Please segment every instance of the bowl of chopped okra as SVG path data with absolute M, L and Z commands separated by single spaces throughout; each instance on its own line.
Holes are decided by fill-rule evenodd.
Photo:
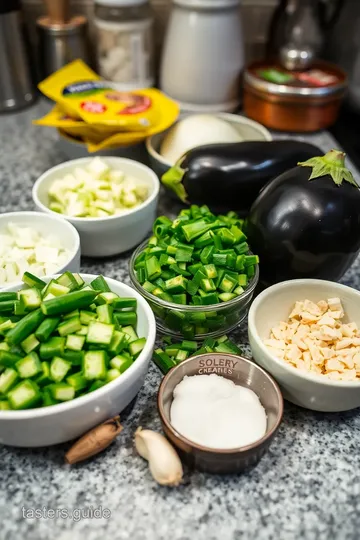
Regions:
M 87 274 L 78 274 L 69 272 L 40 279 L 27 272 L 23 278 L 24 283 L 3 289 L 0 293 L 0 440 L 3 444 L 28 447 L 47 446 L 74 439 L 108 418 L 121 412 L 133 399 L 143 384 L 155 342 L 156 328 L 155 318 L 148 304 L 134 289 L 113 279 Z

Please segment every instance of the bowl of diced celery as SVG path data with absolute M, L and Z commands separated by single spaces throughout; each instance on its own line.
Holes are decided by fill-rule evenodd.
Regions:
M 158 178 L 152 170 L 141 163 L 129 159 L 117 157 L 88 157 L 69 161 L 52 168 L 46 172 L 35 182 L 32 193 L 35 204 L 40 211 L 56 215 L 67 220 L 79 231 L 82 254 L 95 257 L 110 256 L 124 252 L 139 244 L 147 235 L 155 218 L 160 185 Z
M 42 279 L 26 272 L 23 277 L 24 283 L 0 291 L 0 442 L 9 445 L 28 447 L 46 446 L 60 443 L 76 438 L 104 420 L 121 412 L 134 398 L 144 382 L 155 341 L 156 325 L 153 313 L 144 299 L 130 287 L 112 279 L 93 275 L 66 272 Z
M 257 255 L 251 253 L 243 227 L 243 221 L 233 212 L 223 215 L 215 215 L 205 206 L 201 207 L 194 205 L 184 210 L 173 220 L 163 216 L 157 218 L 153 226 L 153 235 L 136 249 L 130 261 L 130 276 L 133 286 L 149 303 L 155 315 L 158 329 L 161 333 L 176 337 L 201 340 L 207 337 L 215 338 L 236 327 L 246 317 L 259 276 Z
M 71 224 L 57 217 L 38 212 L 27 212 L 23 211 L 0 214 L 0 289 L 22 281 L 23 274 L 27 271 L 41 277 L 63 272 L 67 270 L 77 273 L 80 269 L 80 240 L 78 232 Z

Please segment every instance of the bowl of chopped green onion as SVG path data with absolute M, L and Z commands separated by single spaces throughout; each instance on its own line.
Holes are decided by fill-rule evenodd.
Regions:
M 130 287 L 112 279 L 94 275 L 66 272 L 41 279 L 26 271 L 23 278 L 24 282 L 0 291 L 0 440 L 2 444 L 24 447 L 49 446 L 76 438 L 103 421 L 121 412 L 137 394 L 143 384 L 155 342 L 156 328 L 154 316 L 146 301 Z
M 209 337 L 215 338 L 235 328 L 246 316 L 259 278 L 258 257 L 251 253 L 246 236 L 242 230 L 243 222 L 233 211 L 225 215 L 215 215 L 205 206 L 201 207 L 194 205 L 189 208 L 181 211 L 178 217 L 172 220 L 164 216 L 157 218 L 153 227 L 153 235 L 138 247 L 131 258 L 129 271 L 132 284 L 139 293 L 148 301 L 155 315 L 159 332 L 175 337 L 199 340 Z

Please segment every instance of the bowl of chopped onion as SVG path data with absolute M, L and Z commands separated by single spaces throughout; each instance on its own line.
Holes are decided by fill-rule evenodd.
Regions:
M 256 362 L 274 377 L 280 385 L 285 399 L 302 407 L 323 412 L 334 412 L 350 410 L 360 406 L 360 292 L 342 284 L 324 280 L 312 279 L 301 279 L 281 282 L 268 288 L 258 295 L 250 307 L 248 319 L 249 340 L 253 356 Z
M 21 282 L 24 272 L 29 272 L 41 278 L 55 273 L 69 271 L 80 272 L 80 240 L 78 232 L 71 224 L 55 215 L 49 215 L 42 213 L 21 211 L 5 213 L 0 215 L 0 289 Z
M 32 193 L 35 204 L 40 211 L 59 216 L 74 225 L 80 235 L 82 255 L 99 257 L 116 255 L 131 249 L 142 241 L 150 230 L 155 217 L 160 184 L 156 174 L 148 167 L 133 160 L 117 157 L 93 158 L 89 157 L 69 161 L 52 168 L 46 172 L 35 182 Z

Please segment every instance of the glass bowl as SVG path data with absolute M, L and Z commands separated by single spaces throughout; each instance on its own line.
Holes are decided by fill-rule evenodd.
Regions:
M 216 338 L 232 330 L 240 324 L 247 315 L 259 277 L 259 268 L 256 264 L 255 275 L 249 282 L 243 294 L 227 302 L 203 306 L 183 305 L 165 301 L 150 293 L 143 288 L 137 278 L 134 267 L 135 261 L 141 252 L 148 246 L 148 238 L 134 251 L 129 264 L 129 273 L 132 285 L 148 302 L 155 315 L 158 331 L 162 334 L 169 335 L 174 338 L 181 338 L 202 340 L 208 337 Z

